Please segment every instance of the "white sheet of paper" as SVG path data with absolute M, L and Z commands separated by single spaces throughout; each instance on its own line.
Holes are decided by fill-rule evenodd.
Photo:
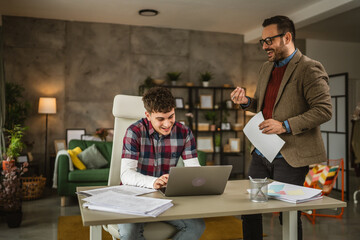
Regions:
M 88 207 L 89 209 L 96 210 L 112 212 L 127 214 L 130 214 L 155 217 L 170 208 L 173 204 L 171 199 L 163 199 L 147 197 L 143 197 L 131 195 L 124 194 L 110 190 L 95 195 L 82 199 L 87 202 L 83 204 L 84 207 Z
M 132 186 L 126 185 L 119 185 L 117 186 L 113 186 L 109 187 L 99 188 L 91 190 L 90 190 L 78 192 L 75 193 L 84 195 L 88 196 L 91 196 L 99 194 L 105 192 L 110 191 L 117 192 L 123 194 L 136 196 L 145 194 L 153 192 L 155 192 L 158 190 L 145 188 Z
M 259 128 L 259 124 L 264 121 L 264 117 L 261 111 L 254 116 L 250 120 L 246 125 L 243 130 L 245 134 L 253 145 L 266 157 L 266 159 L 272 162 L 281 149 L 285 143 L 278 135 L 274 134 L 263 134 Z

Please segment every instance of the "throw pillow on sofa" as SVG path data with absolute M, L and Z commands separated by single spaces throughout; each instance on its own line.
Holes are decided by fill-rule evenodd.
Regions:
M 85 170 L 86 168 L 86 167 L 81 161 L 78 157 L 78 156 L 82 151 L 80 147 L 77 147 L 71 150 L 67 150 L 71 158 L 73 165 L 80 170 Z
M 79 159 L 86 165 L 87 169 L 97 169 L 106 166 L 108 163 L 101 153 L 97 148 L 95 144 L 92 145 L 83 151 L 78 155 Z

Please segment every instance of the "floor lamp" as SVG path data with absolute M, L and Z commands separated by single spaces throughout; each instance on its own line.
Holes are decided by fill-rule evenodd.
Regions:
M 48 114 L 56 114 L 56 98 L 48 97 L 40 97 L 39 102 L 38 114 L 46 114 L 46 123 L 45 142 L 45 154 L 44 169 L 44 173 L 47 178 L 47 160 L 48 158 L 47 153 L 48 143 L 47 145 L 48 126 Z

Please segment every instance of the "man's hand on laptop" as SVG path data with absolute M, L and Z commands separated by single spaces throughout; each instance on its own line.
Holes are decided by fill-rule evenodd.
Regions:
M 168 181 L 169 174 L 165 174 L 163 175 L 157 179 L 156 180 L 153 185 L 154 189 L 159 189 L 166 186 L 166 185 Z

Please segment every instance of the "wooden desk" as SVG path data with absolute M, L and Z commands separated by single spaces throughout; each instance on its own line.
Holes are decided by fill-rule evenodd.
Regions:
M 277 200 L 270 200 L 264 203 L 255 203 L 250 201 L 249 195 L 246 191 L 249 187 L 249 180 L 236 180 L 228 182 L 225 191 L 222 195 L 204 196 L 172 197 L 174 206 L 156 218 L 131 215 L 120 214 L 89 210 L 82 207 L 82 200 L 83 196 L 78 196 L 82 219 L 84 226 L 90 226 L 90 240 L 101 239 L 101 225 L 125 223 L 150 222 L 180 219 L 202 218 L 241 215 L 279 212 L 283 212 L 283 239 L 290 240 L 297 240 L 297 211 L 313 209 L 320 209 L 346 207 L 346 202 L 326 197 L 322 199 L 298 204 L 292 204 Z M 150 197 L 165 198 L 159 192 L 144 195 Z M 95 187 L 78 187 L 77 191 L 87 190 Z

